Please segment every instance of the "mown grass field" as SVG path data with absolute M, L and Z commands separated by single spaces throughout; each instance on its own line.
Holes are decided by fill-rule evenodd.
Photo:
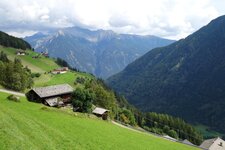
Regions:
M 64 74 L 55 74 L 57 75 L 49 74 L 43 74 L 38 78 L 34 78 L 34 84 L 35 82 L 34 86 L 36 87 L 47 86 L 51 85 L 62 84 L 66 83 L 71 85 L 72 87 L 76 87 L 80 85 L 74 85 L 74 80 L 75 82 L 76 78 L 81 77 L 86 79 L 87 80 L 92 79 L 90 78 L 94 78 L 91 75 L 78 72 L 70 71 Z
M 30 50 L 25 51 L 29 53 L 29 55 L 19 56 L 16 55 L 16 50 L 15 48 L 11 48 L 5 47 L 0 46 L 0 51 L 2 51 L 8 55 L 9 59 L 13 60 L 16 57 L 20 59 L 22 61 L 23 65 L 28 67 L 33 72 L 37 72 L 42 73 L 50 71 L 54 69 L 59 68 L 59 66 L 52 60 L 54 59 L 46 58 L 44 56 L 40 56 L 42 57 L 40 58 L 35 59 L 31 57 L 34 56 L 38 55 L 37 53 Z
M 112 123 L 96 119 L 73 115 L 55 108 L 49 108 L 41 104 L 29 102 L 24 98 L 21 98 L 21 102 L 8 101 L 6 98 L 9 94 L 0 93 L 0 149 L 6 150 L 10 149 L 22 150 L 26 149 L 39 150 L 63 149 L 68 150 L 130 150 L 186 150 L 197 149 L 181 144 L 172 142 L 149 135 L 128 130 L 112 124 Z
M 60 74 L 54 75 L 48 72 L 54 70 L 52 69 L 60 68 L 54 61 L 54 60 L 50 58 L 46 58 L 42 56 L 41 57 L 36 59 L 32 58 L 32 56 L 36 56 L 39 54 L 30 50 L 25 51 L 29 53 L 29 55 L 21 56 L 17 56 L 16 53 L 16 49 L 14 48 L 9 48 L 0 46 L 0 51 L 2 51 L 7 54 L 8 58 L 12 60 L 16 57 L 20 59 L 21 60 L 23 65 L 28 67 L 34 73 L 41 73 L 41 76 L 37 78 L 34 78 L 34 87 L 38 87 L 45 86 L 61 84 L 67 83 L 74 87 L 80 86 L 78 85 L 74 85 L 74 81 L 75 81 L 77 77 L 82 77 L 88 79 L 94 78 L 90 74 L 78 72 L 71 71 L 64 74 Z

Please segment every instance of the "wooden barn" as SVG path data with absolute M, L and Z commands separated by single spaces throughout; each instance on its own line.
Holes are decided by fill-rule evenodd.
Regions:
M 70 69 L 67 67 L 61 67 L 63 68 L 54 69 L 52 72 L 52 74 L 61 74 L 65 73 Z
M 107 120 L 108 118 L 108 114 L 109 110 L 103 108 L 97 107 L 91 112 L 97 116 L 102 118 L 103 120 Z
M 17 50 L 16 53 L 16 55 L 26 55 L 26 54 L 25 50 Z
M 54 106 L 58 106 L 66 104 L 71 102 L 71 95 L 73 91 L 73 89 L 70 85 L 66 84 L 60 84 L 62 85 L 57 85 L 44 87 L 40 87 L 31 89 L 26 95 L 27 95 L 27 97 L 30 101 L 39 102 L 40 102 L 47 105 L 52 107 Z

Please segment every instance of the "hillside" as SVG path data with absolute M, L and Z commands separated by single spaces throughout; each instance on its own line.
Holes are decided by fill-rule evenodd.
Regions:
M 13 102 L 6 99 L 8 95 L 0 92 L 0 129 L 0 147 L 3 149 L 16 149 L 20 150 L 27 149 L 75 149 L 84 150 L 93 149 L 97 150 L 104 149 L 104 150 L 111 149 L 135 150 L 139 149 L 166 150 L 186 150 L 197 149 L 192 147 L 162 139 L 148 134 L 139 133 L 122 128 L 107 122 L 92 118 L 89 118 L 78 113 L 76 114 L 71 114 L 70 111 L 46 107 L 40 104 L 28 102 L 25 98 L 21 98 L 21 102 Z
M 203 124 L 208 126 L 215 130 L 225 133 L 224 125 L 225 121 L 224 117 L 225 111 L 224 107 L 225 91 L 225 58 L 225 16 L 221 16 L 188 37 L 165 47 L 154 49 L 126 67 L 123 71 L 116 75 L 109 78 L 108 82 L 115 90 L 124 94 L 130 102 L 142 110 L 147 111 L 153 111 L 172 114 L 173 115 L 181 117 L 190 122 Z
M 27 49 L 31 49 L 31 48 L 30 44 L 23 40 L 22 39 L 11 36 L 5 33 L 0 31 L 0 45 L 6 46 L 8 47 L 12 47 L 25 50 Z
M 179 118 L 175 118 L 171 116 L 160 114 L 146 114 L 142 113 L 134 107 L 130 105 L 127 101 L 123 96 L 119 95 L 107 87 L 102 80 L 97 79 L 93 76 L 89 74 L 70 70 L 65 73 L 61 74 L 53 74 L 48 72 L 52 70 L 59 67 L 55 62 L 55 60 L 47 58 L 35 52 L 26 49 L 26 55 L 15 55 L 16 49 L 12 48 L 1 47 L 1 51 L 8 54 L 7 56 L 13 61 L 10 62 L 14 62 L 14 58 L 20 59 L 23 65 L 25 65 L 32 70 L 31 76 L 34 82 L 33 87 L 40 87 L 61 84 L 69 84 L 76 89 L 77 95 L 81 93 L 85 94 L 92 93 L 92 98 L 93 104 L 110 110 L 110 115 L 112 119 L 119 119 L 120 121 L 133 126 L 136 125 L 142 127 L 151 132 L 163 135 L 164 134 L 168 134 L 176 138 L 187 139 L 193 143 L 198 144 L 202 141 L 202 136 L 190 125 L 185 122 Z M 14 89 L 21 89 L 20 83 L 30 83 L 32 82 L 19 81 L 15 80 L 14 75 L 16 74 L 14 70 L 12 78 L 9 71 L 7 71 L 7 67 L 3 67 L 3 72 L 7 72 L 10 74 L 6 77 L 0 76 L 2 80 L 2 85 L 7 88 Z M 158 126 L 154 123 L 153 125 L 151 119 L 158 123 L 163 125 Z M 6 82 L 4 79 L 11 77 Z M 24 91 L 28 91 L 30 87 Z M 183 130 L 182 134 L 179 130 Z M 38 59 L 33 57 L 38 56 Z M 49 64 L 51 67 L 47 68 Z M 11 82 L 12 79 L 15 82 Z M 79 99 L 84 97 L 80 97 Z M 0 59 L 1 61 L 1 54 Z
M 91 73 L 97 76 L 97 77 L 106 78 L 124 69 L 127 65 L 153 48 L 167 45 L 175 41 L 160 38 L 153 36 L 143 36 L 123 34 L 118 34 L 112 31 L 106 30 L 99 30 L 93 31 L 86 29 L 75 27 L 70 28 L 66 28 L 50 32 L 45 34 L 41 33 L 38 33 L 30 37 L 26 37 L 25 40 L 29 42 L 35 49 L 35 51 L 40 52 L 44 51 L 49 53 L 51 57 L 59 57 L 67 61 L 71 66 L 83 71 Z
M 33 56 L 37 56 L 41 54 L 39 54 L 30 50 L 26 50 L 26 53 L 27 51 L 28 55 L 21 56 L 17 56 L 16 53 L 16 49 L 14 48 L 0 46 L 0 51 L 2 51 L 8 55 L 9 59 L 14 60 L 14 58 L 19 58 L 22 62 L 23 65 L 28 67 L 34 73 L 40 73 L 41 75 L 40 77 L 36 78 L 34 78 L 34 86 L 36 87 L 53 85 L 67 83 L 71 85 L 72 86 L 74 86 L 74 80 L 75 82 L 76 78 L 81 77 L 94 78 L 90 75 L 85 73 L 69 71 L 68 73 L 64 74 L 53 75 L 48 73 L 47 72 L 51 71 L 60 67 L 60 66 L 57 65 L 53 59 L 44 57 L 45 56 L 41 56 L 37 59 L 32 58 Z

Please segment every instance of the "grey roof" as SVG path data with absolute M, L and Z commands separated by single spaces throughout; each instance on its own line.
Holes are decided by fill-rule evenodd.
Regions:
M 58 104 L 58 97 L 53 97 L 55 98 L 50 98 L 45 100 L 48 104 L 48 105 L 52 107 L 53 106 L 57 106 Z
M 163 137 L 166 139 L 173 141 L 177 141 L 178 140 L 174 138 L 169 136 L 170 135 L 164 135 Z
M 182 141 L 182 143 L 190 145 L 195 145 L 186 139 Z
M 60 84 L 62 85 L 58 85 L 43 87 L 35 88 L 31 89 L 36 93 L 42 98 L 54 96 L 57 96 L 58 95 L 71 93 L 73 92 L 73 88 L 70 85 L 66 84 Z
M 200 146 L 201 148 L 208 149 L 210 148 L 210 145 L 211 147 L 218 138 L 212 138 L 214 139 L 210 139 L 203 141 L 203 142 Z
M 109 111 L 109 110 L 102 108 L 97 107 L 91 112 L 95 114 L 100 114 L 100 115 L 104 114 L 104 113 Z

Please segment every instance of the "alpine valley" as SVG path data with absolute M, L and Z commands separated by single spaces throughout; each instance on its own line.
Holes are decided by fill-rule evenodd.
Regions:
M 73 27 L 69 28 L 65 28 L 57 30 L 50 31 L 47 33 L 38 33 L 32 36 L 24 38 L 25 40 L 31 44 L 37 52 L 48 52 L 51 57 L 58 57 L 63 59 L 67 61 L 70 65 L 70 66 L 78 69 L 82 71 L 88 72 L 93 74 L 104 79 L 112 75 L 117 73 L 122 70 L 130 63 L 152 49 L 158 47 L 165 46 L 175 41 L 171 40 L 165 39 L 154 36 L 144 36 L 125 34 L 118 34 L 112 31 L 108 30 L 98 30 L 94 31 L 77 27 Z
M 191 35 L 168 46 L 154 49 L 135 61 L 129 65 L 121 72 L 113 76 L 108 79 L 108 84 L 120 93 L 125 94 L 128 100 L 142 110 L 147 111 L 153 111 L 170 114 L 181 117 L 190 122 L 204 124 L 218 131 L 225 133 L 225 120 L 224 116 L 225 112 L 224 105 L 225 107 L 225 58 L 225 16 L 221 16 Z

